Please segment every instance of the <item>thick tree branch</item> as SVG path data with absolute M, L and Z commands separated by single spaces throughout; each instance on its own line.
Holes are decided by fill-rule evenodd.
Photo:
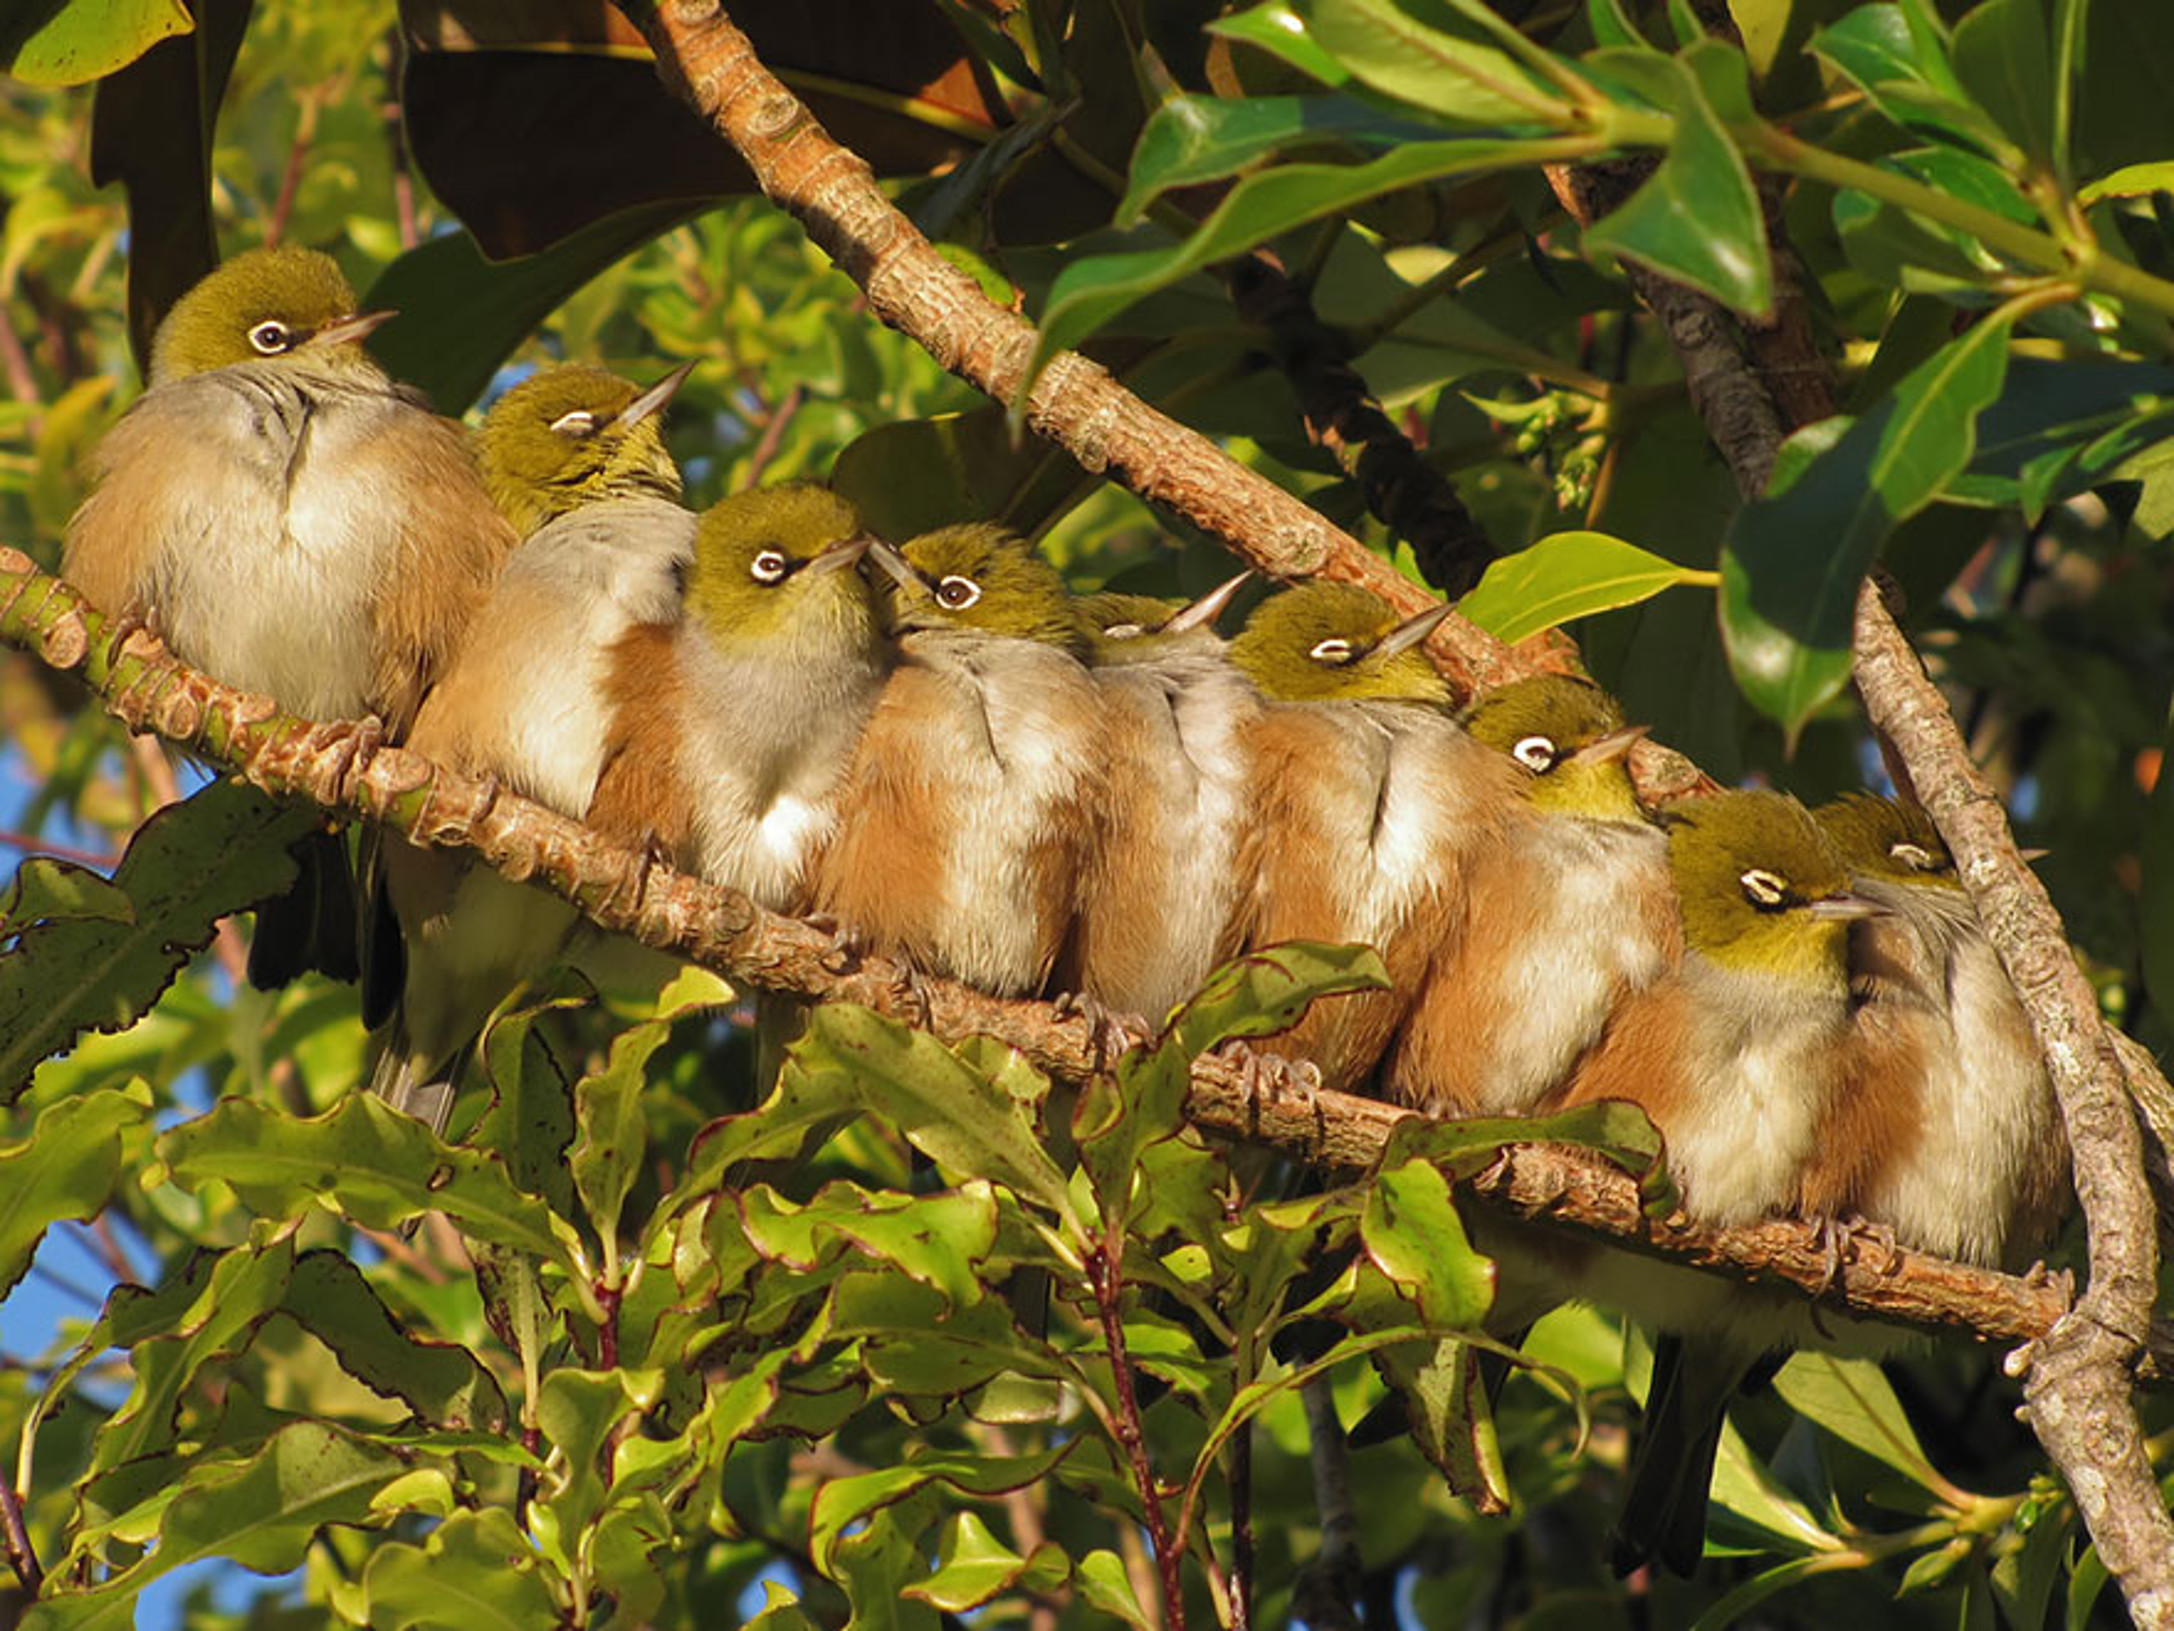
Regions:
M 83 676 L 107 708 L 134 730 L 152 730 L 232 769 L 260 788 L 377 820 L 418 842 L 467 850 L 509 876 L 532 881 L 572 900 L 599 924 L 763 990 L 863 1004 L 949 1041 L 987 1034 L 1057 1079 L 1081 1082 L 1102 1065 L 1091 1021 L 1041 1002 L 999 998 L 943 979 L 909 983 L 903 967 L 873 956 L 842 963 L 827 930 L 761 910 L 741 895 L 675 872 L 548 810 L 395 748 L 358 753 L 355 727 L 280 716 L 268 699 L 221 686 L 181 664 L 140 631 L 116 653 L 107 622 L 70 587 L 0 546 L 0 639 Z M 1824 1297 L 1839 1312 L 2007 1342 L 2045 1335 L 2069 1306 L 2064 1287 L 1859 1243 L 1836 1269 L 1821 1234 L 1792 1219 L 1727 1231 L 1645 1214 L 1639 1186 L 1628 1174 L 1585 1152 L 1558 1146 L 1510 1145 L 1465 1190 L 1512 1214 L 1731 1275 L 1766 1279 Z M 1195 1061 L 1186 1112 L 1199 1130 L 1268 1147 L 1328 1173 L 1361 1173 L 1377 1163 L 1395 1127 L 1413 1113 L 1376 1101 L 1311 1089 L 1285 1060 L 1233 1047 Z

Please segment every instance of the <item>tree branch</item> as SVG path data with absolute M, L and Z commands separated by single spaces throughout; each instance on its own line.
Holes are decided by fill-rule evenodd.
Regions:
M 72 589 L 14 550 L 0 546 L 0 639 L 83 676 L 103 704 L 133 730 L 154 730 L 274 794 L 310 799 L 336 812 L 373 818 L 416 842 L 468 851 L 501 872 L 562 894 L 601 926 L 697 963 L 746 986 L 812 999 L 854 1001 L 952 1042 L 977 1034 L 995 1038 L 1056 1079 L 1083 1082 L 1107 1064 L 1090 1020 L 1047 1003 L 995 997 L 946 979 L 910 980 L 904 967 L 873 955 L 842 962 L 829 930 L 762 910 L 739 894 L 673 871 L 556 813 L 395 747 L 358 752 L 356 727 L 281 716 L 269 699 L 221 686 L 182 664 L 142 630 L 114 651 L 109 623 Z M 1733 1276 L 1791 1285 L 1847 1314 L 2008 1343 L 2048 1333 L 2070 1305 L 2065 1287 L 2044 1278 L 2019 1278 L 1858 1242 L 1836 1269 L 1822 1233 L 1787 1218 L 1729 1231 L 1646 1214 L 1638 1182 L 1618 1168 L 1573 1147 L 1505 1145 L 1491 1165 L 1460 1188 L 1507 1213 Z M 1287 1060 L 1234 1046 L 1194 1061 L 1186 1112 L 1197 1129 L 1263 1146 L 1330 1174 L 1360 1174 L 1377 1164 L 1394 1128 L 1414 1113 L 1377 1101 L 1311 1089 Z

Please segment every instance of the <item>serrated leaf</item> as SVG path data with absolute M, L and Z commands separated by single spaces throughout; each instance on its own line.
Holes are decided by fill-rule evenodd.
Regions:
M 209 943 L 219 917 L 286 888 L 296 875 L 286 847 L 319 821 L 315 809 L 282 803 L 240 782 L 221 780 L 154 814 L 134 835 L 111 881 L 133 904 L 127 921 L 102 917 L 31 924 L 0 958 L 0 1106 L 14 1102 L 37 1063 L 87 1030 L 118 1031 L 146 1013 L 195 950 Z
M 178 1126 L 159 1139 L 158 1155 L 185 1189 L 220 1180 L 262 1217 L 298 1218 L 320 1204 L 333 1206 L 369 1226 L 387 1229 L 431 1209 L 443 1212 L 469 1236 L 552 1260 L 578 1276 L 583 1258 L 578 1237 L 536 1197 L 517 1190 L 497 1156 L 441 1144 L 421 1123 L 386 1106 L 374 1095 L 358 1094 L 319 1117 L 297 1118 L 253 1101 L 226 1098 L 209 1114 Z
M 39 1241 L 54 1221 L 89 1218 L 104 1208 L 120 1175 L 122 1130 L 149 1117 L 152 1108 L 147 1094 L 105 1090 L 53 1104 L 41 1111 L 27 1140 L 0 1148 L 0 1297 L 4 1297 L 28 1269 Z
M 1491 564 L 1477 586 L 1458 604 L 1459 614 L 1510 644 L 1577 618 L 1638 603 L 1678 584 L 1716 585 L 1717 573 L 1682 566 L 1608 534 L 1588 531 L 1568 531 L 1550 535 Z
M 1186 1055 L 1194 1058 L 1229 1040 L 1280 1033 L 1294 1025 L 1313 1001 L 1341 993 L 1388 988 L 1387 969 L 1372 948 L 1292 942 L 1249 953 L 1217 968 L 1172 1020 L 1171 1032 Z
M 661 1372 L 587 1371 L 561 1365 L 545 1377 L 536 1402 L 537 1422 L 546 1443 L 564 1459 L 559 1488 L 545 1503 L 561 1537 L 573 1537 L 576 1545 L 603 1508 L 607 1492 L 601 1458 L 609 1439 L 622 1422 L 652 1407 L 662 1384 Z
M 0 71 L 28 85 L 75 86 L 101 79 L 133 61 L 161 40 L 188 33 L 195 24 L 182 0 L 26 0 L 0 26 Z
M 39 922 L 94 921 L 123 924 L 134 922 L 135 907 L 126 890 L 88 867 L 43 856 L 30 856 L 21 862 L 5 892 L 0 892 L 0 942 L 11 941 Z
M 1912 371 L 1892 395 L 1861 416 L 1787 488 L 1743 508 L 1731 524 L 1722 557 L 1721 628 L 1732 667 L 1746 698 L 1783 726 L 1791 741 L 1811 715 L 1845 683 L 1851 668 L 1855 602 L 1860 584 L 1893 527 L 1928 504 L 1971 463 L 1978 413 L 1999 395 L 2004 378 L 2012 317 L 1996 312 Z
M 955 1515 L 946 1526 L 939 1545 L 935 1570 L 926 1579 L 906 1588 L 902 1594 L 954 1613 L 976 1608 L 1010 1587 L 1026 1568 L 1028 1560 L 1004 1545 L 976 1514 L 968 1510 Z
M 1443 1173 L 1424 1161 L 1411 1161 L 1376 1172 L 1369 1184 L 1360 1222 L 1361 1240 L 1375 1265 L 1417 1309 L 1423 1323 L 1437 1332 L 1476 1329 L 1492 1302 L 1493 1276 L 1490 1263 L 1471 1248 Z
M 580 1136 L 569 1157 L 575 1186 L 600 1238 L 615 1240 L 622 1210 L 648 1144 L 642 1100 L 648 1060 L 670 1035 L 669 1021 L 660 1020 L 629 1027 L 613 1039 L 606 1069 L 577 1083 L 574 1096 Z
M 1090 1608 L 1114 1617 L 1134 1631 L 1156 1631 L 1156 1626 L 1139 1603 L 1123 1561 L 1111 1550 L 1098 1548 L 1088 1552 L 1079 1562 L 1073 1578 L 1082 1598 Z
M 455 1428 L 501 1429 L 509 1418 L 506 1401 L 495 1379 L 468 1350 L 454 1343 L 414 1337 L 400 1324 L 350 1259 L 328 1248 L 308 1251 L 295 1261 L 282 1307 L 329 1348 L 348 1373 L 382 1396 L 398 1398 L 425 1421 Z
M 937 1291 L 954 1308 L 978 1301 L 982 1293 L 975 1269 L 996 1244 L 997 1212 L 994 1194 L 987 1182 L 971 1179 L 954 1192 L 921 1197 L 871 1191 L 841 1180 L 828 1183 L 806 1206 L 795 1206 L 761 1185 L 743 1199 L 743 1216 L 749 1239 L 763 1254 L 811 1268 L 826 1237 L 845 1241 Z
M 374 1631 L 528 1631 L 558 1620 L 561 1607 L 544 1581 L 538 1557 L 506 1508 L 456 1511 L 434 1529 L 422 1547 L 390 1542 L 373 1548 L 361 1579 Z
M 828 1480 L 816 1492 L 810 1520 L 811 1550 L 819 1565 L 827 1567 L 833 1550 L 852 1526 L 939 1483 L 966 1495 L 994 1497 L 1032 1486 L 1044 1479 L 1074 1450 L 1073 1442 L 1039 1453 L 1015 1457 L 928 1454 L 902 1465 Z

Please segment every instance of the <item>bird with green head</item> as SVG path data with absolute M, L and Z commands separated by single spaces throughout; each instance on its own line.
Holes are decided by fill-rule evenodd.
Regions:
M 695 366 L 689 361 L 646 389 L 604 370 L 581 365 L 562 365 L 540 371 L 505 392 L 488 412 L 478 436 L 478 457 L 483 479 L 496 504 L 525 538 L 558 516 L 608 500 L 649 498 L 677 506 L 683 480 L 662 439 L 662 414 Z

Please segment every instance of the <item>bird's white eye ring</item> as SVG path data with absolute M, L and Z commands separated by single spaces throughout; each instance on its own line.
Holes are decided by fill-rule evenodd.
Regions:
M 767 585 L 773 585 L 783 580 L 789 574 L 789 563 L 786 556 L 777 549 L 766 549 L 756 554 L 751 563 L 751 574 L 757 582 Z
M 568 412 L 552 422 L 549 428 L 556 433 L 577 438 L 585 438 L 593 434 L 597 427 L 595 415 L 589 410 L 577 409 Z
M 1324 663 L 1341 665 L 1350 662 L 1355 654 L 1352 642 L 1341 637 L 1331 637 L 1316 644 L 1308 653 L 1310 659 Z
M 939 581 L 934 591 L 936 600 L 947 609 L 956 611 L 968 609 L 978 602 L 983 592 L 981 586 L 972 579 L 958 575 L 949 575 Z
M 251 345 L 259 354 L 268 356 L 281 354 L 291 349 L 295 342 L 293 333 L 283 322 L 268 319 L 257 324 L 248 330 L 247 337 Z
M 1931 852 L 1916 844 L 1906 841 L 1899 841 L 1889 847 L 1890 858 L 1915 871 L 1929 873 L 1941 870 L 1940 863 Z
M 1553 768 L 1557 761 L 1558 751 L 1555 742 L 1545 735 L 1535 734 L 1520 739 L 1512 746 L 1511 755 L 1523 766 L 1536 773 L 1544 773 Z
M 1763 909 L 1776 908 L 1784 904 L 1789 895 L 1789 887 L 1785 879 L 1770 871 L 1754 868 L 1741 874 L 1739 881 L 1747 900 Z

